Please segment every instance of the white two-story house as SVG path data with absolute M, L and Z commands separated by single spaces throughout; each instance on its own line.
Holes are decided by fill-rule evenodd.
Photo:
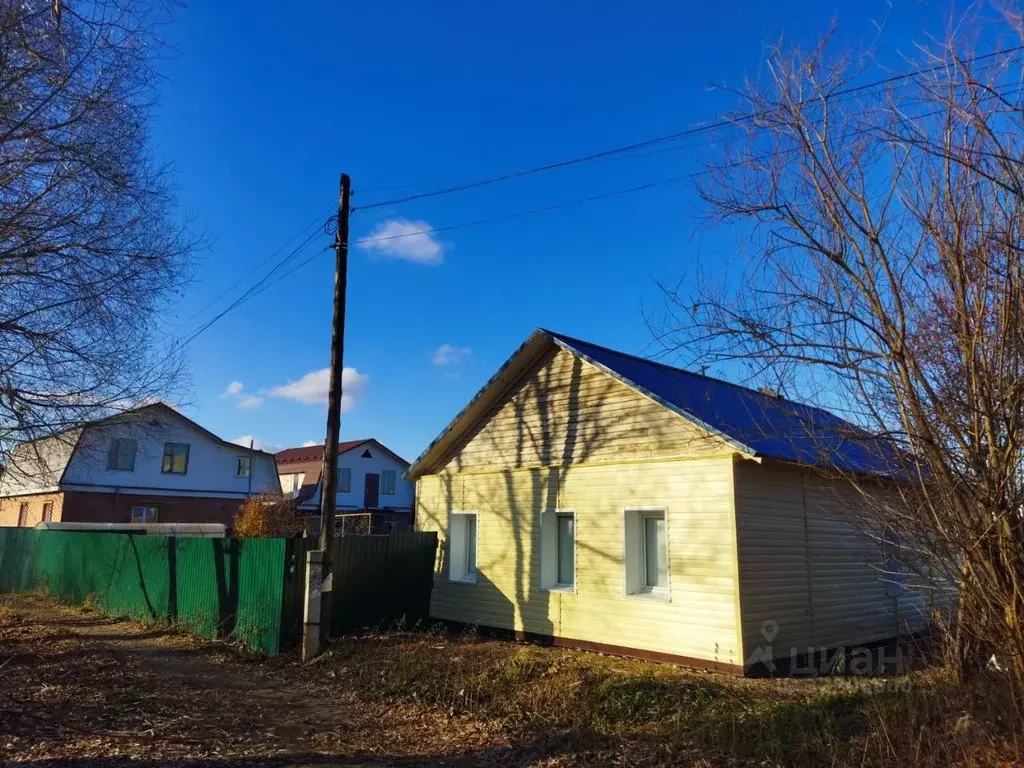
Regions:
M 343 525 L 347 519 L 353 523 L 347 530 L 364 533 L 378 533 L 411 529 L 414 500 L 414 484 L 403 478 L 410 464 L 374 438 L 342 442 L 338 445 L 336 509 Z M 282 450 L 275 455 L 282 491 L 294 497 L 299 513 L 315 516 L 320 507 L 320 484 L 323 459 L 323 445 Z
M 14 450 L 11 462 L 0 478 L 0 526 L 31 526 L 41 522 L 67 522 L 220 523 L 231 527 L 234 514 L 247 496 L 280 489 L 273 455 L 227 442 L 163 403 L 136 408 L 44 439 L 19 444 Z

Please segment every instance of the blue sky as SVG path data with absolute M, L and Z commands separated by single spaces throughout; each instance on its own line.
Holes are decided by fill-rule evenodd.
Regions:
M 836 19 L 841 38 L 855 42 L 874 34 L 873 21 L 886 21 L 879 61 L 900 69 L 898 56 L 927 31 L 940 32 L 949 5 L 903 0 L 838 3 L 764 2 L 493 2 L 249 3 L 193 1 L 166 31 L 177 52 L 160 66 L 165 76 L 153 131 L 157 156 L 173 161 L 180 202 L 210 241 L 171 321 L 170 332 L 182 335 L 214 315 L 270 268 L 255 265 L 335 207 L 339 171 L 353 178 L 352 239 L 491 218 L 682 175 L 700 168 L 709 141 L 701 139 L 533 176 L 469 192 L 362 211 L 360 205 L 526 168 L 671 133 L 712 119 L 735 102 L 719 85 L 738 86 L 745 74 L 757 73 L 766 43 L 779 38 L 810 42 Z M 700 210 L 690 183 L 684 182 L 546 213 L 351 249 L 345 358 L 351 393 L 342 422 L 343 438 L 375 437 L 412 460 L 534 328 L 539 325 L 631 352 L 644 352 L 652 342 L 641 311 L 659 300 L 655 279 L 692 279 L 696 263 L 712 274 L 734 245 L 727 233 L 700 232 Z M 228 440 L 248 434 L 272 448 L 323 440 L 325 369 L 329 355 L 333 255 L 325 252 L 210 327 L 187 347 L 194 392 L 187 413 Z M 330 243 L 323 234 L 295 257 L 297 264 Z M 208 303 L 240 279 L 239 287 L 206 309 Z

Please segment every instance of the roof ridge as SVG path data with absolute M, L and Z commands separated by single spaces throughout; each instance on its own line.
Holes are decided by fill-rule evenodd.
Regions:
M 817 411 L 856 427 L 856 425 L 824 408 L 789 398 L 780 394 L 770 394 L 758 389 L 724 379 L 693 371 L 619 350 L 582 339 L 553 331 L 540 327 L 541 332 L 564 340 L 569 343 L 581 343 L 598 349 L 665 369 L 690 376 L 721 384 L 764 397 L 768 397 L 803 408 Z
M 615 354 L 667 369 L 677 373 L 681 373 L 715 382 L 724 384 L 751 392 L 768 396 L 767 394 L 757 389 L 724 379 L 693 371 L 656 360 L 602 345 L 582 339 L 541 328 L 543 332 L 563 339 L 569 342 L 582 343 Z M 789 400 L 780 395 L 774 397 L 784 400 Z

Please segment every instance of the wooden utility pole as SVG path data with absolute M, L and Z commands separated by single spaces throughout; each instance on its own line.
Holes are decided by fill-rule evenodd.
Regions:
M 322 553 L 322 591 L 320 617 L 320 636 L 325 642 L 330 636 L 332 572 L 331 552 L 336 514 L 337 462 L 337 451 L 340 433 L 344 347 L 350 200 L 350 177 L 341 173 L 336 248 L 336 260 L 327 424 L 321 477 L 320 520 L 320 549 Z

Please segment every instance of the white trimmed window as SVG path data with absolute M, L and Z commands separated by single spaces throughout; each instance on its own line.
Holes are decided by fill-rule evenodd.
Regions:
M 624 542 L 626 589 L 627 594 L 667 596 L 669 591 L 668 548 L 666 509 L 627 509 L 624 513 Z
M 576 559 L 576 524 L 574 511 L 549 509 L 541 512 L 541 589 L 575 591 Z
M 351 468 L 342 467 L 338 467 L 337 488 L 337 493 L 351 493 Z
M 448 545 L 449 549 L 449 579 L 456 582 L 471 583 L 477 583 L 477 573 L 478 514 L 474 511 L 452 511 L 449 517 Z
M 134 523 L 154 523 L 158 522 L 159 514 L 159 507 L 155 506 L 133 506 L 131 509 L 129 522 Z
M 107 459 L 107 470 L 134 471 L 137 444 L 136 439 L 122 438 L 115 438 L 110 441 Z
M 380 477 L 380 491 L 381 495 L 395 495 L 396 479 L 396 470 L 382 470 Z

